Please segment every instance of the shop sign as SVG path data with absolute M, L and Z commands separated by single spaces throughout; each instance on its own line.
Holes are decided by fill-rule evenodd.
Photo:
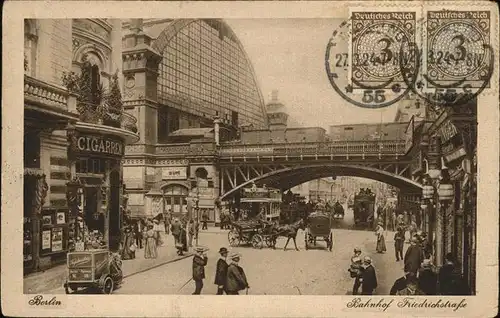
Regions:
M 162 178 L 163 180 L 182 179 L 186 179 L 187 177 L 187 168 L 185 167 L 165 167 L 167 168 L 162 168 Z
M 405 153 L 406 153 L 412 148 L 414 139 L 414 118 L 413 115 L 407 127 L 405 134 Z
M 441 137 L 441 143 L 445 143 L 455 136 L 458 132 L 456 127 L 455 126 L 451 121 L 447 120 L 448 121 L 444 122 L 438 130 L 437 134 Z
M 95 154 L 103 154 L 120 156 L 124 156 L 124 145 L 122 141 L 101 136 L 87 135 L 80 135 L 76 140 L 76 146 L 79 152 L 87 152 Z
M 449 162 L 451 162 L 460 158 L 466 155 L 466 152 L 464 148 L 465 147 L 461 147 L 456 150 L 444 156 L 446 161 Z
M 91 267 L 92 265 L 92 258 L 90 254 L 89 253 L 75 254 L 69 254 L 68 257 L 68 265 L 70 268 L 87 267 Z

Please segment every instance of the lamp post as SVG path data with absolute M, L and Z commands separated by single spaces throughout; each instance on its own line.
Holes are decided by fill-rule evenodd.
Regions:
M 196 242 L 197 247 L 199 242 L 198 238 L 199 234 L 198 232 L 199 222 L 199 202 L 200 198 L 199 183 L 199 178 L 197 175 L 196 179 L 197 189 L 196 195 L 196 199 L 195 203 L 196 203 L 195 207 L 196 213 L 196 225 L 195 230 L 196 238 L 195 236 Z
M 436 227 L 435 236 L 435 242 L 434 246 L 435 250 L 435 261 L 436 265 L 441 266 L 443 262 L 447 244 L 447 214 L 448 203 L 453 199 L 454 193 L 453 185 L 449 184 L 449 176 L 443 159 L 441 157 L 441 168 L 434 167 L 429 170 L 428 161 L 424 159 L 427 165 L 427 170 L 422 191 L 422 201 L 421 206 L 422 210 L 427 211 L 425 218 L 429 220 L 428 229 L 428 237 L 432 238 L 433 227 L 431 223 L 435 223 Z

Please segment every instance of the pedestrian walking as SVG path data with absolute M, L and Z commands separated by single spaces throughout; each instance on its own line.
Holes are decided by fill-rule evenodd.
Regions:
M 170 208 L 169 210 L 165 215 L 164 217 L 165 233 L 166 234 L 168 235 L 170 231 L 170 226 L 172 221 L 172 217 L 171 210 Z
M 156 244 L 157 240 L 156 236 L 157 234 L 154 230 L 152 224 L 148 225 L 148 230 L 144 233 L 145 241 L 144 258 L 147 259 L 156 259 L 157 257 L 157 246 Z
M 228 267 L 226 286 L 226 293 L 229 295 L 239 295 L 239 291 L 250 288 L 243 268 L 239 266 L 239 262 L 242 255 L 236 253 L 231 255 L 230 260 L 231 258 L 231 263 Z
M 418 279 L 418 285 L 421 290 L 427 295 L 437 295 L 437 275 L 434 271 L 432 263 L 430 259 L 424 259 L 419 272 Z
M 361 285 L 361 280 L 363 268 L 362 264 L 361 251 L 358 247 L 354 249 L 354 254 L 351 258 L 351 264 L 349 269 L 348 270 L 350 273 L 350 277 L 354 278 L 354 282 L 352 291 L 352 295 L 357 295 L 358 293 L 359 288 Z
M 376 234 L 377 240 L 376 249 L 377 253 L 385 253 L 386 251 L 386 247 L 384 235 L 384 229 L 382 226 L 382 222 L 379 222 L 377 227 L 375 231 L 375 236 Z
M 404 230 L 402 227 L 398 227 L 396 232 L 394 236 L 394 241 L 395 251 L 396 261 L 397 263 L 400 259 L 403 260 L 403 250 L 405 237 L 404 236 Z
M 208 220 L 208 215 L 206 211 L 204 211 L 202 215 L 202 230 L 207 230 L 208 228 L 207 224 Z
M 171 231 L 172 235 L 174 238 L 174 243 L 176 247 L 179 243 L 180 240 L 181 224 L 178 218 L 175 218 L 172 223 L 171 226 Z
M 227 260 L 228 252 L 227 248 L 223 247 L 219 250 L 220 257 L 217 263 L 216 269 L 215 280 L 214 282 L 217 286 L 217 294 L 215 295 L 223 295 L 225 288 L 227 280 L 227 275 L 228 267 Z
M 375 269 L 373 267 L 371 258 L 369 256 L 365 256 L 363 260 L 363 265 L 364 269 L 362 273 L 361 283 L 363 284 L 361 285 L 362 291 L 362 295 L 372 295 L 374 291 L 377 287 L 378 286 Z
M 445 263 L 440 269 L 438 275 L 438 290 L 440 295 L 465 295 L 465 288 L 460 271 L 456 268 L 454 258 L 452 253 L 448 253 L 445 257 Z
M 142 249 L 143 247 L 143 237 L 144 225 L 142 219 L 139 219 L 135 222 L 134 227 L 134 231 L 135 235 L 136 243 L 137 248 Z
M 195 291 L 191 294 L 196 295 L 200 295 L 203 287 L 203 279 L 205 279 L 205 266 L 207 265 L 208 259 L 206 253 L 206 249 L 202 247 L 195 247 L 195 251 L 196 253 L 193 258 L 193 263 L 192 267 L 193 275 L 193 279 L 195 283 Z
M 420 289 L 418 285 L 416 276 L 412 273 L 408 273 L 406 277 L 406 287 L 403 289 L 396 292 L 396 295 L 400 296 L 421 295 L 425 295 L 425 293 Z
M 192 247 L 192 244 L 193 238 L 195 235 L 195 224 L 193 219 L 190 219 L 188 225 L 188 246 L 191 247 Z
M 124 229 L 124 232 L 122 236 L 122 241 L 121 245 L 122 247 L 121 254 L 121 258 L 122 260 L 126 260 L 135 259 L 135 248 L 136 250 L 134 233 L 131 226 L 127 225 Z
M 408 248 L 405 254 L 404 259 L 404 271 L 413 273 L 416 276 L 417 271 L 419 270 L 420 266 L 424 259 L 423 251 L 418 243 L 418 239 L 414 236 L 411 240 L 411 244 Z

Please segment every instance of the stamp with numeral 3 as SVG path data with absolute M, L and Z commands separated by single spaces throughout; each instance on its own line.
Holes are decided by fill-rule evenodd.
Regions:
M 409 44 L 415 43 L 416 17 L 416 12 L 352 12 L 351 18 L 352 22 L 351 51 L 351 82 L 354 89 L 381 88 L 388 88 L 395 85 L 401 85 L 405 83 L 401 69 L 402 63 L 410 72 L 416 58 L 412 50 L 407 49 Z
M 460 86 L 467 85 L 472 88 L 481 87 L 484 83 L 491 67 L 490 30 L 490 11 L 446 11 L 427 11 L 426 39 L 424 53 L 426 57 L 425 63 L 427 87 L 456 87 L 460 82 Z

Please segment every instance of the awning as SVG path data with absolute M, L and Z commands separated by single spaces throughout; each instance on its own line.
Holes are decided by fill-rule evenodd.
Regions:
M 189 128 L 187 129 L 183 129 L 177 130 L 169 134 L 169 137 L 173 137 L 192 136 L 203 136 L 208 133 L 213 132 L 214 128 Z
M 242 203 L 246 203 L 263 202 L 281 202 L 281 200 L 276 198 L 241 198 L 240 201 Z

